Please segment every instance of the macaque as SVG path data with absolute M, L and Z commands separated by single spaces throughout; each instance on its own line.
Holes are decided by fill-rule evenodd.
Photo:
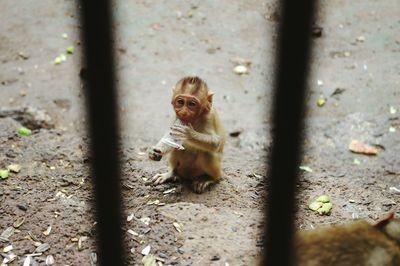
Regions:
M 209 91 L 206 83 L 198 77 L 194 76 L 189 76 L 178 81 L 173 91 L 171 103 L 175 112 L 176 116 L 169 132 L 153 147 L 149 150 L 149 158 L 158 161 L 166 154 L 168 154 L 169 168 L 168 172 L 156 174 L 150 181 L 155 185 L 170 181 L 175 181 L 179 179 L 183 179 L 191 181 L 193 190 L 197 193 L 202 193 L 213 184 L 221 180 L 223 173 L 221 169 L 221 162 L 225 140 L 224 131 L 216 111 L 212 106 L 213 100 L 213 93 Z M 176 146 L 172 147 L 170 141 L 164 141 L 172 138 Z
M 340 225 L 335 225 L 324 228 L 306 231 L 299 231 L 295 236 L 294 245 L 295 259 L 293 265 L 298 266 L 365 266 L 389 266 L 400 265 L 400 219 L 394 219 L 392 214 L 373 225 L 372 225 L 363 220 L 354 221 L 348 224 Z M 264 265 L 258 261 L 257 265 Z

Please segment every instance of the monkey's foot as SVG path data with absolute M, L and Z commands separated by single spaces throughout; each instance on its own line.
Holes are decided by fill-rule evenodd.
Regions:
M 215 184 L 215 181 L 211 180 L 194 180 L 192 184 L 193 191 L 199 194 L 203 193 L 204 191 L 212 185 Z
M 156 185 L 164 183 L 168 181 L 176 181 L 178 178 L 174 173 L 173 171 L 168 171 L 170 172 L 156 174 L 156 175 L 152 177 L 151 182 Z

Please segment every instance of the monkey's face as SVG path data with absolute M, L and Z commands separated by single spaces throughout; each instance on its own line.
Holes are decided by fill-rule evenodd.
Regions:
M 199 115 L 201 112 L 201 105 L 200 100 L 196 97 L 192 95 L 186 94 L 178 94 L 174 99 L 172 103 L 177 117 L 185 123 L 193 123 Z

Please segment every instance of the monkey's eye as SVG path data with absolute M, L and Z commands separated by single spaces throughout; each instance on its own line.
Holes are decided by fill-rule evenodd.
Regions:
M 197 102 L 195 101 L 189 101 L 188 103 L 188 107 L 192 109 L 196 108 L 197 106 Z
M 177 99 L 175 103 L 177 107 L 182 107 L 185 103 L 186 102 L 182 99 Z

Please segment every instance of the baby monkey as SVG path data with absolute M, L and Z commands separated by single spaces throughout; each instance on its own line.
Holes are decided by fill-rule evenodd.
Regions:
M 224 131 L 216 111 L 212 106 L 213 98 L 213 93 L 209 91 L 207 84 L 201 78 L 194 76 L 188 76 L 178 81 L 174 89 L 171 102 L 175 112 L 176 116 L 169 132 L 153 147 L 149 150 L 149 158 L 153 160 L 159 161 L 165 153 L 169 155 L 169 172 L 156 174 L 150 181 L 156 185 L 169 181 L 175 181 L 179 179 L 191 180 L 193 190 L 197 193 L 202 193 L 211 185 L 220 181 L 223 174 L 221 168 L 221 161 L 225 142 Z

